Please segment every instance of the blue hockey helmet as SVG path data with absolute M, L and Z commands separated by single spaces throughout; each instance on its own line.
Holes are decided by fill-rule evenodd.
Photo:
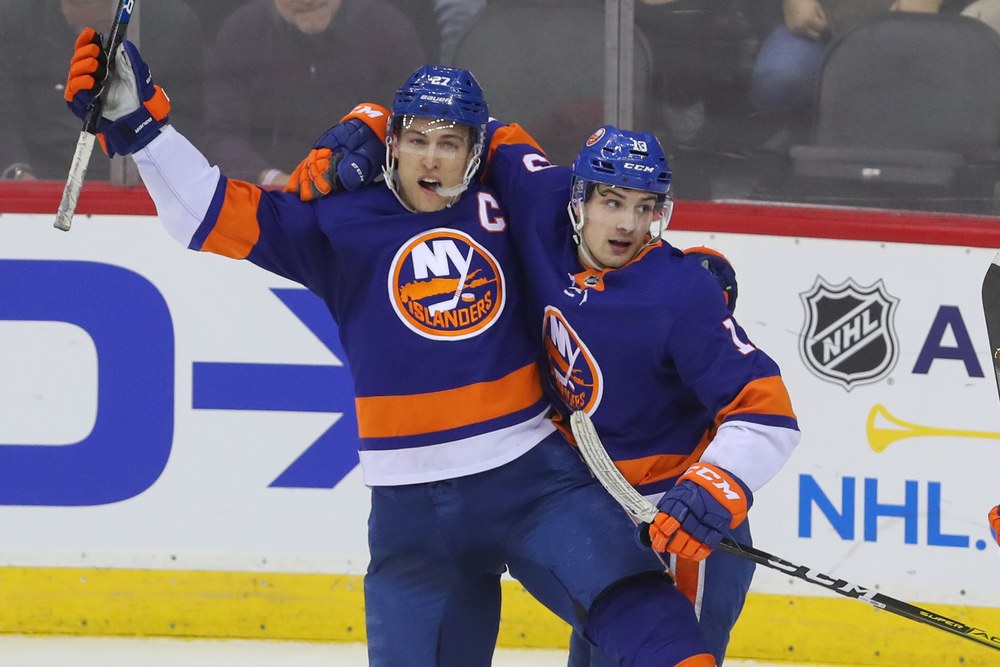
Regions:
M 485 125 L 488 119 L 488 107 L 482 88 L 469 70 L 433 65 L 425 65 L 416 70 L 396 92 L 391 109 L 393 116 L 398 117 L 406 115 L 450 120 L 478 129 Z
M 672 176 L 666 156 L 658 140 L 652 134 L 619 129 L 611 125 L 604 125 L 590 135 L 574 162 L 572 194 L 569 209 L 577 243 L 584 224 L 583 206 L 596 184 L 602 184 L 656 193 L 659 207 L 650 234 L 654 241 L 660 238 L 670 219 L 673 207 L 672 196 L 669 192 Z
M 392 145 L 401 129 L 410 119 L 419 117 L 444 120 L 471 127 L 471 151 L 461 184 L 447 188 L 438 187 L 438 193 L 442 196 L 457 198 L 469 185 L 480 164 L 489 116 L 488 107 L 483 91 L 477 80 L 468 70 L 434 65 L 426 65 L 416 69 L 396 92 L 391 108 L 390 131 L 386 138 L 386 158 L 383 170 L 386 184 L 404 206 L 410 208 L 398 191 L 395 177 L 396 159 L 393 153 Z
M 652 134 L 618 129 L 609 124 L 598 129 L 588 138 L 573 164 L 573 174 L 577 179 L 640 190 L 666 195 L 669 189 L 672 177 L 665 154 L 658 140 Z

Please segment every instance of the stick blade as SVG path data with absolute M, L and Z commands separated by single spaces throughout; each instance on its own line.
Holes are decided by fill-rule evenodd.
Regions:
M 994 374 L 998 390 L 998 396 L 1000 396 L 1000 351 L 1000 254 L 999 252 L 988 268 L 982 284 L 982 300 L 990 348 Z

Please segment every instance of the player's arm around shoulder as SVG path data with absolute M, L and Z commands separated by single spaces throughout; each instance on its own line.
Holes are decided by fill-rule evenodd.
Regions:
M 516 123 L 505 124 L 491 118 L 487 125 L 486 148 L 480 171 L 480 179 L 496 191 L 505 202 L 519 195 L 533 196 L 548 191 L 561 192 L 569 187 L 571 175 L 569 168 L 552 164 L 539 144 L 526 130 Z

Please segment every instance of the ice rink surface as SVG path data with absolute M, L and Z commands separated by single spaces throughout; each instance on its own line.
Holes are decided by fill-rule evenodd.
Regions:
M 275 667 L 367 667 L 366 650 L 363 644 L 280 642 L 252 640 L 234 640 L 222 641 L 145 638 L 64 637 L 0 635 L 0 665 L 18 667 L 169 667 Z M 504 650 L 496 652 L 493 667 L 564 667 L 566 663 L 565 651 L 521 650 Z M 789 663 L 767 663 L 752 661 L 727 660 L 724 667 L 797 667 Z

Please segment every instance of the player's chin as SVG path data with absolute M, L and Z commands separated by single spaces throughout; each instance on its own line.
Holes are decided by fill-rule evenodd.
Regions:
M 599 259 L 603 265 L 609 268 L 620 268 L 625 265 L 635 256 L 637 249 L 635 246 L 625 246 L 608 244 L 603 254 L 605 256 Z
M 415 188 L 406 188 L 406 199 L 412 209 L 417 212 L 435 212 L 445 209 L 447 205 L 447 200 L 431 190 L 416 185 Z
M 438 202 L 419 201 L 413 204 L 414 211 L 422 213 L 427 213 L 440 211 L 446 208 L 446 203 L 442 200 Z

